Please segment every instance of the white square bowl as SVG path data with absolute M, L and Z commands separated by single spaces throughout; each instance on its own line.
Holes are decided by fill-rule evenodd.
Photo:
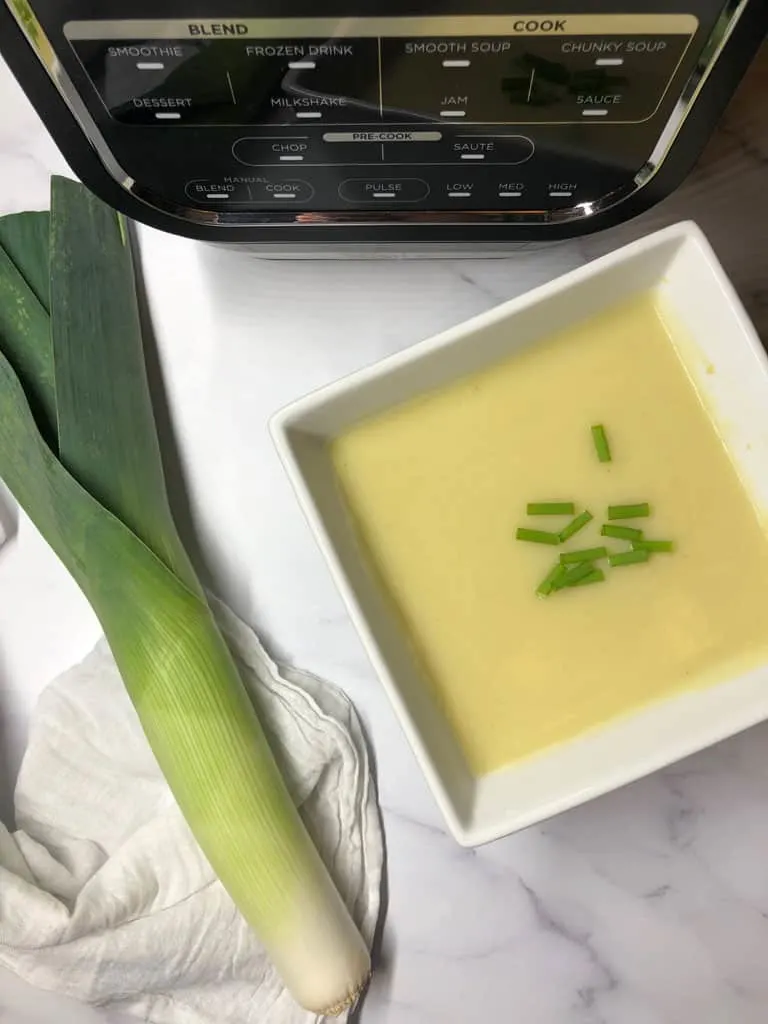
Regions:
M 637 293 L 653 290 L 682 327 L 678 351 L 717 424 L 741 478 L 761 517 L 768 511 L 768 361 L 751 322 L 705 237 L 694 223 L 680 223 L 649 236 L 302 399 L 277 414 L 271 422 L 272 435 L 302 507 L 376 669 L 455 838 L 464 846 L 473 846 L 510 833 L 625 784 L 768 717 L 768 664 L 721 683 L 667 699 L 481 778 L 471 776 L 453 733 L 433 702 L 389 602 L 362 554 L 331 463 L 329 441 L 362 419 L 483 368 Z M 714 363 L 716 374 L 705 372 Z

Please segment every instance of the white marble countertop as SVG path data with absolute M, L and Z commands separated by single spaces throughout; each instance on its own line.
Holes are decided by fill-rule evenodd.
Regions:
M 388 849 L 388 910 L 377 970 L 359 1019 L 367 1024 L 762 1024 L 768 1018 L 768 723 L 633 785 L 525 832 L 474 851 L 461 850 L 448 835 L 395 718 L 354 633 L 272 450 L 265 426 L 271 412 L 310 389 L 523 291 L 653 226 L 692 216 L 708 232 L 764 336 L 768 340 L 768 249 L 766 242 L 768 171 L 768 55 L 765 51 L 734 100 L 696 173 L 675 196 L 638 221 L 593 238 L 521 251 L 508 260 L 467 262 L 270 263 L 142 229 L 143 265 L 191 515 L 182 523 L 219 593 L 266 637 L 275 652 L 344 686 L 364 718 L 375 753 Z M 93 616 L 65 572 L 22 516 L 15 539 L 0 554 L 0 782 L 0 815 L 23 749 L 28 714 L 45 683 L 88 650 L 99 632 Z M 45 206 L 50 172 L 65 170 L 63 161 L 9 74 L 0 63 L 0 213 Z M 90 1024 L 103 1016 L 24 991 L 10 978 L 0 978 L 0 1019 Z

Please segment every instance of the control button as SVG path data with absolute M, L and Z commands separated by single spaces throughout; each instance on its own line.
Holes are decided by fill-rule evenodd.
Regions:
M 265 202 L 289 205 L 293 203 L 304 203 L 310 200 L 314 194 L 314 189 L 308 182 L 298 179 L 272 180 L 265 178 L 259 178 L 249 186 L 252 199 L 255 205 Z
M 232 153 L 239 162 L 247 166 L 258 166 L 285 163 L 302 163 L 312 158 L 312 142 L 308 137 L 288 134 L 283 137 L 275 134 L 241 138 L 233 144 Z
M 474 175 L 465 174 L 457 175 L 443 179 L 441 190 L 442 196 L 442 207 L 448 209 L 457 207 L 463 209 L 487 205 L 488 196 L 484 178 L 475 179 Z
M 415 178 L 393 178 L 357 178 L 345 180 L 339 187 L 339 195 L 345 201 L 351 203 L 367 203 L 386 202 L 411 203 L 424 199 L 429 193 L 429 187 L 426 181 Z
M 129 123 L 147 123 L 169 121 L 181 121 L 188 120 L 193 111 L 193 99 L 189 96 L 179 96 L 152 95 L 132 98 L 129 104 L 124 105 L 116 115 L 119 119 Z
M 452 200 L 471 199 L 475 188 L 474 182 L 465 181 L 461 182 L 450 181 L 445 186 L 445 191 L 448 198 Z
M 412 141 L 397 138 L 384 144 L 385 160 L 389 163 L 420 164 L 444 164 L 448 163 L 477 164 L 520 164 L 530 159 L 535 151 L 534 142 L 525 136 L 507 133 L 482 133 L 465 130 L 456 132 L 393 132 L 392 135 L 413 135 L 419 137 Z
M 276 127 L 265 133 L 241 138 L 234 143 L 232 149 L 233 156 L 242 164 L 253 167 L 290 164 L 318 164 L 371 162 L 378 163 L 382 157 L 382 144 L 363 139 L 351 141 L 349 137 L 358 135 L 365 136 L 365 132 L 350 132 L 328 133 L 324 136 L 299 134 L 295 128 L 284 134 Z M 343 137 L 328 144 L 327 135 L 337 135 Z
M 185 191 L 187 196 L 194 201 L 207 205 L 224 205 L 228 203 L 248 201 L 249 197 L 247 183 L 212 179 L 193 179 L 186 184 Z
M 497 182 L 497 197 L 501 199 L 517 199 L 522 197 L 525 190 L 525 185 L 521 182 L 517 182 L 509 180 L 505 180 Z
M 553 209 L 567 208 L 575 205 L 579 200 L 574 198 L 578 191 L 578 184 L 573 181 L 563 180 L 565 181 L 550 181 L 547 185 L 547 205 Z
M 468 134 L 460 134 L 455 136 L 449 145 L 450 159 L 465 162 L 520 164 L 530 159 L 536 150 L 532 139 L 519 135 L 494 134 L 490 135 Z
M 575 95 L 576 104 L 581 108 L 581 115 L 608 116 L 610 108 L 616 107 L 626 102 L 626 92 L 622 90 L 616 90 L 609 92 L 604 92 L 600 90 L 592 91 L 586 91 L 576 90 Z

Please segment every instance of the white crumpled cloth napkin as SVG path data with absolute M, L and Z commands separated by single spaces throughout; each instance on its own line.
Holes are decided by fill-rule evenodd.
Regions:
M 92 1004 L 106 1005 L 155 1024 L 306 1024 L 322 1020 L 298 1007 L 287 993 L 261 947 L 210 868 L 187 827 L 154 760 L 104 640 L 82 663 L 65 673 L 43 692 L 32 721 L 30 739 L 15 793 L 17 831 L 12 834 L 0 823 L 0 963 L 28 982 Z M 370 946 L 378 914 L 383 854 L 381 828 L 365 743 L 355 711 L 343 693 L 305 673 L 277 667 L 266 654 L 253 632 L 217 603 L 215 613 L 252 691 L 301 813 Z

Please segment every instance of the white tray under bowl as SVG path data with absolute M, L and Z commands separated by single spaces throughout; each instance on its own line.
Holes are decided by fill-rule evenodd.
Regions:
M 451 830 L 459 844 L 473 846 L 510 833 L 618 787 L 768 718 L 768 664 L 721 683 L 666 699 L 478 779 L 469 772 L 456 739 L 432 699 L 389 600 L 365 562 L 335 476 L 328 442 L 360 420 L 487 366 L 637 293 L 655 290 L 681 327 L 680 355 L 715 420 L 750 497 L 761 514 L 768 510 L 768 363 L 753 326 L 709 244 L 695 223 L 680 223 L 638 241 L 300 400 L 273 417 L 271 433 L 302 507 L 371 658 Z M 717 374 L 706 374 L 706 366 L 716 364 Z

